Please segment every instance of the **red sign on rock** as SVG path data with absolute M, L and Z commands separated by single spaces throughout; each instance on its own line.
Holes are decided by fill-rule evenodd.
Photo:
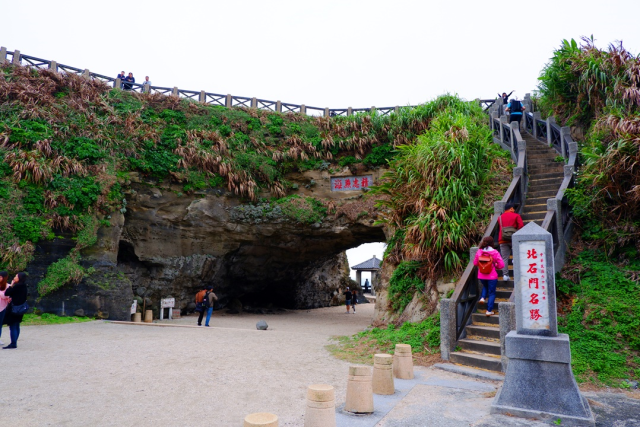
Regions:
M 369 175 L 365 176 L 334 177 L 331 178 L 331 191 L 355 191 L 360 190 L 364 188 L 369 188 L 373 183 L 373 175 Z

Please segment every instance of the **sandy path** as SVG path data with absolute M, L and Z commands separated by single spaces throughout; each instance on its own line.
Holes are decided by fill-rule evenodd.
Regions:
M 335 386 L 337 404 L 344 403 L 348 363 L 333 358 L 325 348 L 331 336 L 355 333 L 370 325 L 374 304 L 359 305 L 357 314 L 344 314 L 344 306 L 305 311 L 294 311 L 273 315 L 214 315 L 211 328 L 183 328 L 118 325 L 100 321 L 78 324 L 22 327 L 18 350 L 0 350 L 0 360 L 4 368 L 2 377 L 5 392 L 0 395 L 0 419 L 3 425 L 30 426 L 54 425 L 59 426 L 124 426 L 139 425 L 240 426 L 245 415 L 254 412 L 272 412 L 280 416 L 280 426 L 302 426 L 306 387 L 314 383 L 327 383 Z M 257 331 L 254 324 L 262 318 L 269 323 L 269 331 Z M 195 317 L 171 321 L 175 324 L 196 324 Z

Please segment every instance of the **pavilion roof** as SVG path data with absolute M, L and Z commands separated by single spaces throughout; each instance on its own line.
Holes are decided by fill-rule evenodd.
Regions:
M 381 260 L 377 259 L 375 255 L 374 254 L 373 258 L 351 267 L 351 269 L 356 270 L 377 270 L 380 268 Z

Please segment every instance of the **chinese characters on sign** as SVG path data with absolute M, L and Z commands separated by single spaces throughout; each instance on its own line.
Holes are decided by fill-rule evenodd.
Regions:
M 133 300 L 133 302 L 131 308 L 131 314 L 135 314 L 137 310 L 137 300 Z
M 363 188 L 367 188 L 373 185 L 373 178 L 371 174 L 367 176 L 360 176 L 338 177 L 331 177 L 331 191 L 349 191 L 360 190 Z
M 173 308 L 175 305 L 175 298 L 168 298 L 164 299 L 161 299 L 161 308 Z
M 547 278 L 550 273 L 547 269 L 545 254 L 545 241 L 522 241 L 519 246 L 520 268 L 520 278 L 522 305 L 523 327 L 527 329 L 550 329 L 549 312 L 548 292 L 547 288 L 548 282 Z

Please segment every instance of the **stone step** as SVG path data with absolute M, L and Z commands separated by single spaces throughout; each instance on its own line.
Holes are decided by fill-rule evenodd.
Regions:
M 539 157 L 544 155 L 535 155 L 535 157 L 528 157 L 527 161 L 528 159 L 529 166 L 540 165 L 542 164 L 547 165 L 560 166 L 564 166 L 564 163 L 554 161 L 555 158 L 543 157 Z
M 547 209 L 546 199 L 543 198 L 544 203 L 536 203 L 538 204 L 531 203 L 528 199 L 523 212 L 524 214 L 532 212 L 546 211 Z
M 531 192 L 535 193 L 537 191 L 546 191 L 553 190 L 555 195 L 560 187 L 562 182 L 563 181 L 559 179 L 555 178 L 554 179 L 544 180 L 539 180 L 539 182 L 529 182 L 529 185 L 527 195 Z
M 533 151 L 527 150 L 527 157 L 529 161 L 536 159 L 546 159 L 553 162 L 557 157 L 558 156 L 554 153 L 539 151 Z
M 531 206 L 542 205 L 546 206 L 547 201 L 549 198 L 553 198 L 558 193 L 551 190 L 549 192 L 549 196 L 548 196 L 531 197 L 531 193 L 527 194 L 525 209 Z M 535 196 L 538 196 L 538 194 L 535 194 Z
M 555 188 L 544 190 L 530 188 L 525 199 L 528 204 L 530 200 L 540 199 L 544 199 L 546 204 L 546 199 L 555 197 L 560 186 L 559 185 Z
M 535 178 L 540 174 L 544 174 L 553 173 L 559 175 L 563 175 L 563 167 L 558 167 L 557 165 L 545 164 L 540 164 L 536 165 L 530 165 L 528 169 L 529 176 Z
M 472 316 L 472 323 L 478 325 L 484 325 L 488 324 L 493 325 L 499 325 L 499 317 L 498 315 L 492 316 L 486 316 L 485 314 L 481 313 L 473 313 Z
M 530 181 L 536 179 L 534 180 L 549 179 L 559 179 L 561 183 L 564 177 L 564 176 L 563 172 L 556 172 L 553 171 L 549 172 L 541 172 L 539 173 L 537 172 L 529 175 L 530 179 Z
M 472 335 L 485 338 L 496 339 L 500 340 L 500 330 L 498 327 L 480 326 L 472 325 L 467 325 L 466 329 L 467 335 Z
M 523 222 L 533 220 L 543 220 L 545 217 L 547 212 L 546 210 L 544 211 L 536 212 L 526 213 L 522 215 Z
M 459 364 L 478 368 L 496 372 L 502 372 L 502 364 L 500 358 L 473 353 L 461 352 L 455 352 L 450 355 L 451 362 Z
M 537 219 L 526 219 L 528 220 L 523 219 L 523 221 L 524 225 L 528 225 L 526 224 L 533 222 L 540 226 L 542 226 L 542 224 L 543 220 Z
M 500 356 L 501 354 L 500 343 L 490 341 L 476 340 L 466 338 L 458 340 L 458 345 L 465 351 L 478 353 L 483 354 L 487 354 Z

